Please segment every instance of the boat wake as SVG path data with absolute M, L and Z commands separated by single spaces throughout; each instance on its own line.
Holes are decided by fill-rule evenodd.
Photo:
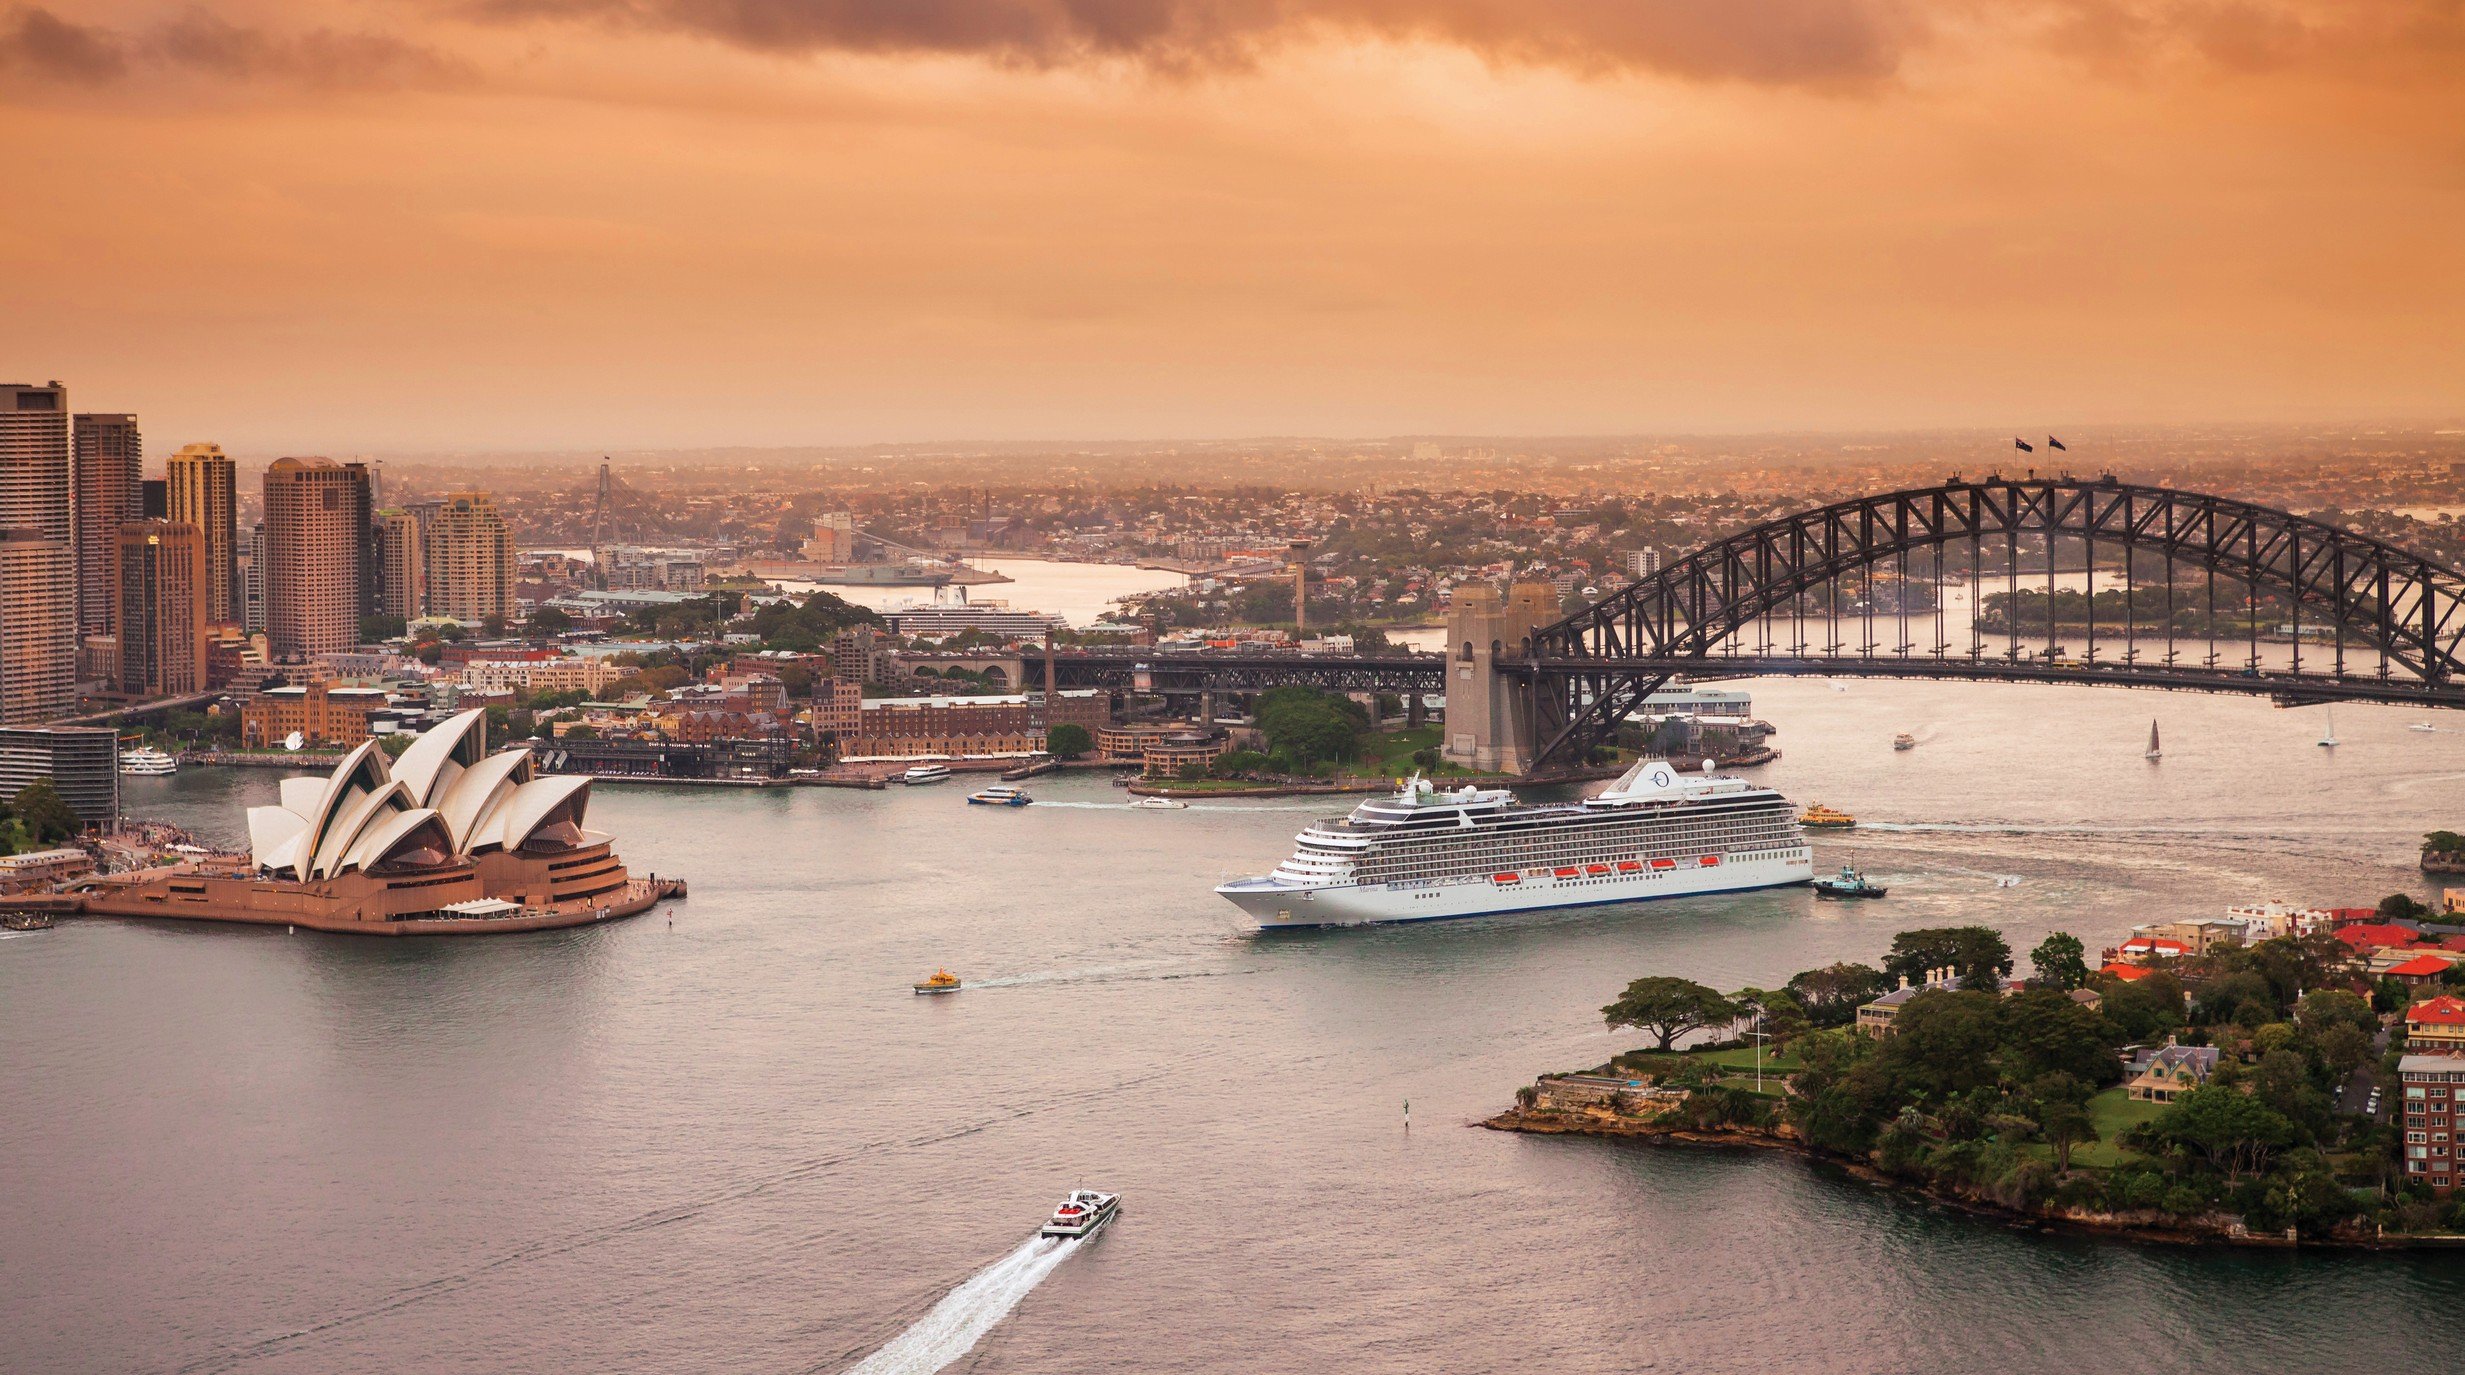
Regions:
M 849 1371 L 847 1375 L 928 1375 L 961 1358 L 1082 1244 L 1077 1238 L 1037 1236 L 952 1290 L 914 1324 Z

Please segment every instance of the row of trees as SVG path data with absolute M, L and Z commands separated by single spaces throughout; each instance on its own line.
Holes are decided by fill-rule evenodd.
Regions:
M 38 778 L 23 787 L 14 798 L 0 798 L 0 856 L 54 847 L 72 840 L 81 830 L 80 818 L 66 803 L 49 778 Z

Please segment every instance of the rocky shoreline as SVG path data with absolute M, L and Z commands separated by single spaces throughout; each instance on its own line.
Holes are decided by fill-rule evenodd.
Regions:
M 2346 1250 L 2452 1250 L 2465 1248 L 2465 1236 L 2392 1236 L 2360 1230 L 2297 1237 L 2284 1233 L 2255 1233 L 2230 1214 L 2206 1214 L 2187 1219 L 2156 1212 L 2110 1213 L 2076 1209 L 2016 1207 L 1969 1191 L 1920 1184 L 1888 1174 L 1870 1163 L 1811 1146 L 1784 1123 L 1768 1129 L 1739 1127 L 1698 1128 L 1670 1123 L 1658 1117 L 1516 1107 L 1473 1124 L 1486 1129 L 1536 1135 L 1575 1135 L 1633 1139 L 1657 1144 L 1725 1147 L 1780 1151 L 1841 1172 L 1873 1187 L 1980 1217 L 2011 1224 L 2120 1240 L 2178 1245 L 2225 1245 L 2268 1249 L 2327 1248 Z

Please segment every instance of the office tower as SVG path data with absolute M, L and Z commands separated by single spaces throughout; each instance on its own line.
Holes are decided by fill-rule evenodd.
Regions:
M 416 513 L 396 507 L 378 511 L 375 528 L 379 584 L 378 599 L 380 615 L 412 620 L 425 614 L 425 560 L 421 523 Z
M 138 519 L 141 505 L 142 447 L 136 415 L 81 413 L 73 416 L 73 481 L 78 599 L 78 626 L 80 634 L 111 635 L 118 605 L 112 582 L 118 551 L 118 529 L 124 523 Z
M 490 617 L 513 619 L 516 562 L 513 538 L 488 492 L 465 492 L 449 495 L 423 523 L 428 613 L 475 623 Z
M 278 458 L 267 472 L 264 485 L 265 522 L 257 553 L 263 565 L 266 633 L 276 662 L 297 662 L 357 645 L 360 620 L 368 601 L 366 589 L 371 508 L 367 466 L 318 458 Z
M 72 548 L 75 540 L 70 421 L 63 385 L 55 381 L 46 386 L 0 385 L 0 529 L 27 529 Z
M 141 521 L 125 523 L 117 533 L 119 612 L 119 675 L 121 692 L 142 697 L 176 696 L 203 691 L 206 686 L 206 615 L 209 580 L 200 530 L 185 522 Z
M 169 518 L 168 484 L 166 479 L 141 479 L 140 519 L 156 520 Z
M 166 461 L 168 503 L 165 518 L 197 526 L 201 534 L 208 571 L 208 620 L 235 623 L 243 617 L 238 567 L 236 478 L 234 462 L 214 443 L 198 443 L 184 446 Z
M 25 787 L 38 780 L 49 779 L 56 791 L 87 828 L 108 828 L 116 820 L 119 808 L 118 735 L 114 727 L 67 727 L 50 729 L 0 728 L 0 800 L 13 801 Z
M 77 649 L 74 561 L 69 543 L 30 528 L 0 528 L 0 726 L 36 726 L 71 714 L 74 710 Z
M 265 527 L 261 521 L 249 527 L 242 542 L 240 580 L 242 605 L 239 623 L 248 635 L 259 635 L 265 633 Z

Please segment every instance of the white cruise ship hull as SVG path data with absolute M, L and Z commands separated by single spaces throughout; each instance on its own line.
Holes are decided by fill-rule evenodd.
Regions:
M 1436 883 L 1309 887 L 1267 878 L 1242 879 L 1219 886 L 1215 891 L 1238 906 L 1261 931 L 1447 919 L 1744 891 L 1808 883 L 1814 878 L 1811 851 L 1802 847 L 1776 856 L 1731 860 L 1707 867 L 1698 862 L 1637 873 L 1579 874 L 1568 878 L 1541 872 L 1502 884 L 1490 876 Z

